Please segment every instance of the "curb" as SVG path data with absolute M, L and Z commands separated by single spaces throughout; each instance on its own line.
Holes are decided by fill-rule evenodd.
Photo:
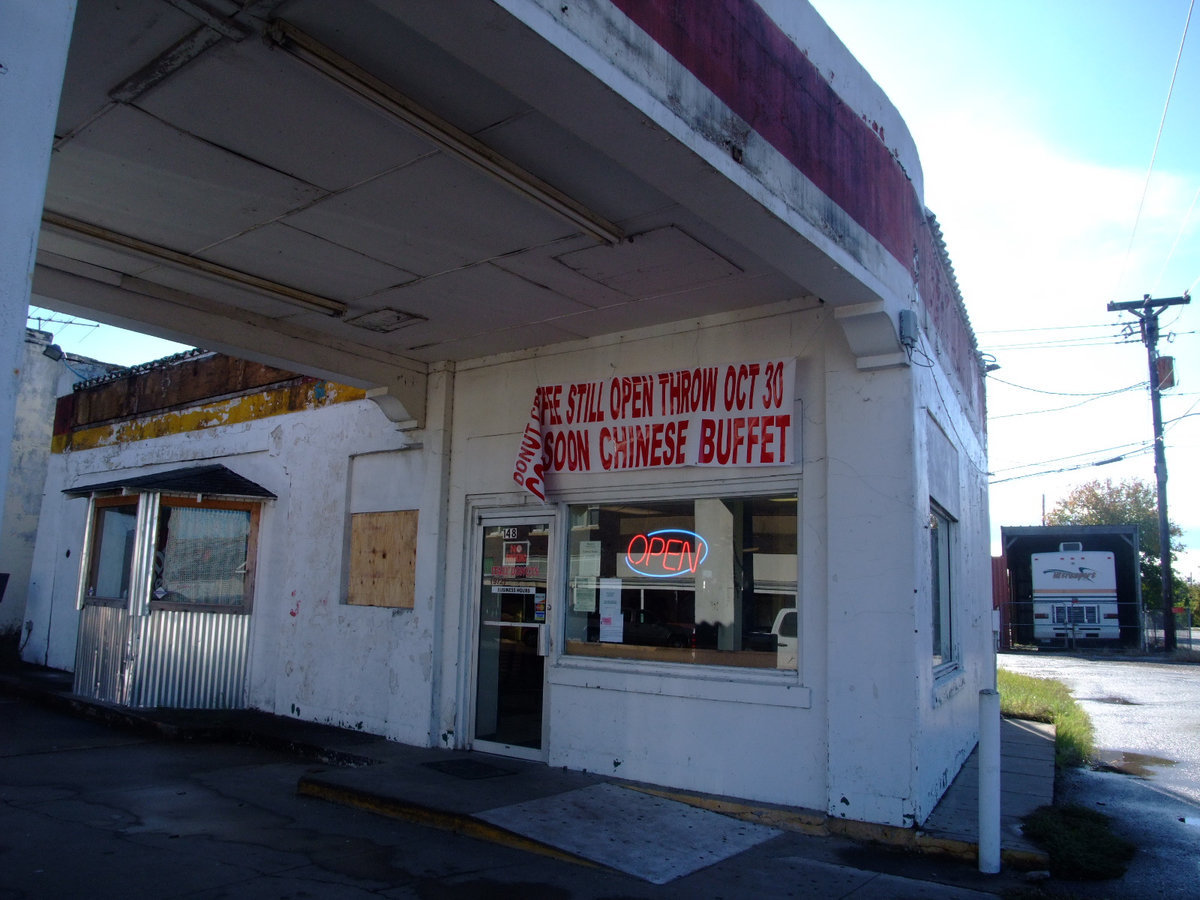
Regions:
M 882 825 L 832 817 L 816 811 L 749 803 L 646 786 L 626 784 L 630 788 L 743 820 L 801 834 L 821 837 L 834 835 L 861 842 L 870 842 L 910 852 L 973 861 L 978 858 L 978 843 L 964 839 L 938 836 L 916 829 Z M 1043 870 L 1049 868 L 1049 855 L 1043 851 L 1008 848 L 1001 848 L 1001 862 L 1020 871 Z

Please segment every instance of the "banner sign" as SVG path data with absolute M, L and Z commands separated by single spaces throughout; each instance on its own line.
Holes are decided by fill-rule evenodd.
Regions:
M 793 411 L 796 358 L 738 363 L 537 387 L 514 465 L 513 480 L 544 502 L 547 476 L 557 472 L 586 473 L 639 469 L 663 469 L 687 466 L 749 467 L 791 465 L 795 459 Z

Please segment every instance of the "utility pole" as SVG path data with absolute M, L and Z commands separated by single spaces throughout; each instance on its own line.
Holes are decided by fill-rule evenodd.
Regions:
M 1157 508 L 1160 537 L 1159 544 L 1164 641 L 1164 650 L 1171 651 L 1176 650 L 1176 634 L 1173 610 L 1174 602 L 1166 486 L 1167 476 L 1161 407 L 1161 394 L 1157 347 L 1159 335 L 1159 312 L 1166 307 L 1190 303 L 1190 296 L 1186 291 L 1181 297 L 1153 299 L 1147 294 L 1142 301 L 1110 302 L 1107 307 L 1108 311 L 1129 311 L 1139 319 L 1142 340 L 1147 348 L 1154 434 L 1155 468 L 1157 487 Z

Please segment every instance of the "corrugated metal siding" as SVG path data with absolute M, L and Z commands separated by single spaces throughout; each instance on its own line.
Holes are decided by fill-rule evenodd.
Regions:
M 139 620 L 141 656 L 136 663 L 131 705 L 141 707 L 236 709 L 245 706 L 245 681 L 250 617 L 246 615 L 168 611 L 155 611 Z
M 129 644 L 132 636 L 131 619 L 126 609 L 109 606 L 84 605 L 80 613 L 73 691 L 79 695 L 116 704 L 126 703 L 125 658 L 133 652 Z
M 210 709 L 235 709 L 244 707 L 250 616 L 242 615 L 153 610 L 148 616 L 131 617 L 126 609 L 86 604 L 81 612 L 73 691 L 81 696 L 126 706 Z

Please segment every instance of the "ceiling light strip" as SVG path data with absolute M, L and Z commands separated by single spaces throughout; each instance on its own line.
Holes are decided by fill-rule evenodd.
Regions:
M 116 247 L 165 264 L 205 275 L 264 294 L 282 302 L 308 310 L 336 317 L 344 315 L 348 308 L 346 304 L 182 253 L 98 226 L 45 210 L 41 221 L 53 231 L 112 247 Z
M 295 57 L 350 91 L 393 116 L 442 149 L 568 220 L 594 239 L 611 244 L 619 243 L 625 237 L 622 229 L 440 117 L 284 20 L 275 20 L 269 33 L 276 43 Z

